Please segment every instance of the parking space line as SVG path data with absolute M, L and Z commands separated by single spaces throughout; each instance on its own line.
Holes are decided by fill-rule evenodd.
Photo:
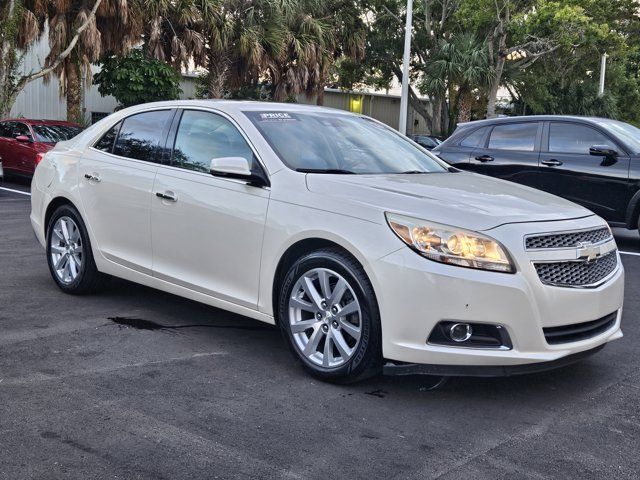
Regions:
M 30 196 L 32 195 L 28 192 L 12 189 L 4 187 L 0 187 L 0 190 L 4 190 L 7 191 L 24 195 Z

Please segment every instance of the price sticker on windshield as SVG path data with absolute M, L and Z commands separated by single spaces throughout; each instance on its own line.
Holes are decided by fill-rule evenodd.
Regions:
M 298 119 L 294 115 L 288 112 L 260 112 L 259 117 L 260 121 L 294 121 Z

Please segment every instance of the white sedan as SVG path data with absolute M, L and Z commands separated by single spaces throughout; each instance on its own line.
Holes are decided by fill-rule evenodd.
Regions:
M 352 381 L 383 371 L 390 374 L 501 375 L 544 370 L 578 360 L 623 335 L 620 329 L 625 274 L 608 225 L 592 212 L 560 198 L 518 185 L 452 169 L 416 144 L 375 120 L 341 111 L 302 105 L 222 101 L 176 101 L 135 106 L 115 113 L 50 151 L 37 167 L 32 185 L 32 225 L 45 253 L 53 279 L 64 292 L 78 294 L 95 291 L 108 276 L 116 276 L 279 326 L 296 357 L 311 374 L 326 380 Z

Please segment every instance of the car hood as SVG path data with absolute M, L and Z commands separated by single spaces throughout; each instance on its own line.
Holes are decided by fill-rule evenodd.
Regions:
M 508 223 L 566 220 L 594 215 L 589 210 L 556 196 L 513 183 L 476 174 L 459 172 L 455 173 L 351 175 L 307 174 L 307 188 L 312 192 L 336 199 L 346 209 L 350 202 L 370 206 L 380 210 L 393 212 L 441 223 L 474 230 L 486 230 Z

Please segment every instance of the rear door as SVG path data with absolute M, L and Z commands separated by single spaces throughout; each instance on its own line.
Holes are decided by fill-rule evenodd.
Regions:
M 94 146 L 87 149 L 79 165 L 79 181 L 80 193 L 89 225 L 95 236 L 101 254 L 110 261 L 134 270 L 151 275 L 152 260 L 151 241 L 151 201 L 153 185 L 161 156 L 160 146 L 164 145 L 174 110 L 164 109 L 133 114 L 112 127 Z
M 485 139 L 485 143 L 473 151 L 468 168 L 473 171 L 537 188 L 539 184 L 539 152 L 542 135 L 543 123 L 538 121 L 526 121 L 528 122 L 500 123 L 493 126 Z
M 621 222 L 625 220 L 626 209 L 630 196 L 628 180 L 630 159 L 628 155 L 607 132 L 593 126 L 581 123 L 564 121 L 546 122 L 541 159 L 541 189 L 575 202 L 588 208 L 608 221 Z M 589 148 L 595 145 L 608 145 L 619 154 L 611 158 L 590 155 Z

